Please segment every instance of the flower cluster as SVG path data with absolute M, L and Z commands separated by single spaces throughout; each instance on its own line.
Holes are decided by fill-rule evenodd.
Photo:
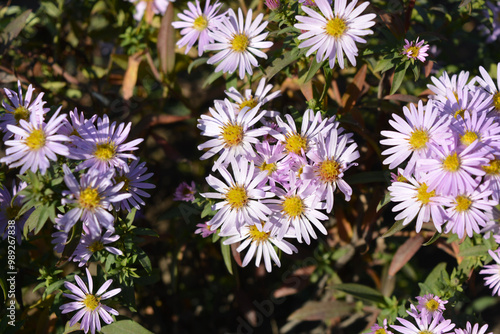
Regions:
M 403 225 L 407 225 L 416 218 L 416 231 L 420 231 L 424 223 L 432 223 L 437 231 L 457 234 L 460 239 L 465 235 L 472 237 L 474 232 L 479 233 L 492 224 L 494 225 L 493 212 L 500 199 L 500 163 L 500 124 L 498 126 L 500 93 L 490 76 L 481 68 L 482 77 L 478 77 L 468 82 L 469 74 L 464 72 L 450 77 L 446 72 L 439 78 L 432 77 L 433 85 L 427 86 L 436 95 L 431 95 L 426 105 L 421 102 L 403 108 L 404 119 L 394 113 L 393 120 L 389 121 L 395 131 L 381 131 L 385 138 L 380 143 L 390 147 L 381 153 L 387 156 L 383 162 L 391 168 L 399 168 L 399 175 L 389 188 L 392 201 L 398 203 L 392 210 L 398 213 L 395 220 L 403 220 Z
M 359 155 L 351 134 L 345 133 L 334 118 L 323 118 L 320 112 L 314 113 L 310 108 L 302 114 L 302 123 L 299 129 L 293 117 L 287 114 L 283 119 L 276 112 L 265 109 L 263 105 L 278 94 L 265 95 L 271 90 L 271 84 L 265 87 L 265 77 L 260 83 L 254 98 L 248 91 L 244 96 L 233 91 L 225 92 L 236 102 L 216 100 L 214 108 L 210 108 L 210 116 L 202 115 L 198 125 L 203 135 L 212 138 L 197 148 L 207 150 L 200 159 L 206 159 L 219 154 L 212 170 L 218 170 L 223 179 L 209 175 L 206 182 L 216 191 L 201 194 L 204 198 L 222 200 L 213 205 L 215 216 L 207 223 L 211 230 L 219 229 L 219 235 L 228 238 L 224 241 L 225 245 L 241 242 L 237 252 L 249 248 L 242 265 L 246 266 L 255 255 L 257 267 L 263 257 L 267 271 L 271 271 L 271 259 L 279 266 L 280 262 L 273 245 L 288 254 L 298 251 L 286 238 L 308 243 L 317 238 L 316 230 L 326 235 L 327 231 L 323 223 L 329 218 L 323 211 L 329 212 L 333 209 L 334 193 L 338 187 L 348 201 L 352 192 L 350 186 L 343 180 L 344 172 L 352 166 Z

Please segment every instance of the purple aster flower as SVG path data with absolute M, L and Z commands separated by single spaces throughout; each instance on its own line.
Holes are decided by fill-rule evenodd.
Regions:
M 170 2 L 174 2 L 176 0 L 127 0 L 135 4 L 136 11 L 133 18 L 137 21 L 141 21 L 147 8 L 148 3 L 150 3 L 153 14 L 159 14 L 164 15 Z
M 220 51 L 208 60 L 206 64 L 212 64 L 219 63 L 214 72 L 222 71 L 232 73 L 238 69 L 240 79 L 243 79 L 246 73 L 253 75 L 252 67 L 258 67 L 258 62 L 256 57 L 267 59 L 267 55 L 259 49 L 270 48 L 274 43 L 270 41 L 264 41 L 269 32 L 262 33 L 268 23 L 267 21 L 262 22 L 263 16 L 262 12 L 252 21 L 253 12 L 250 8 L 247 13 L 246 19 L 244 19 L 242 9 L 238 8 L 238 17 L 232 9 L 228 9 L 228 17 L 223 18 L 218 26 L 218 30 L 209 33 L 209 36 L 215 40 L 215 43 L 210 44 L 205 47 L 205 51 Z
M 423 296 L 417 296 L 416 298 L 419 304 L 416 306 L 418 311 L 422 313 L 426 313 L 434 315 L 434 313 L 438 313 L 442 314 L 445 309 L 445 305 L 449 302 L 441 299 L 437 296 L 432 294 L 427 294 Z
M 473 90 L 475 89 L 474 85 L 475 79 L 468 83 L 469 72 L 461 71 L 458 76 L 455 74 L 450 78 L 447 72 L 444 72 L 439 78 L 431 77 L 431 81 L 435 84 L 426 86 L 436 95 L 429 95 L 429 98 L 436 101 L 440 105 L 444 104 L 448 99 L 448 94 L 447 92 L 449 88 L 453 94 L 457 94 L 457 92 L 465 90 Z
M 123 255 L 122 251 L 114 247 L 106 245 L 117 241 L 120 237 L 119 235 L 112 236 L 112 231 L 108 230 L 102 235 L 95 235 L 90 232 L 87 226 L 83 225 L 83 233 L 79 243 L 74 252 L 72 256 L 74 262 L 79 262 L 78 266 L 81 267 L 85 265 L 89 260 L 93 254 L 104 249 L 110 253 L 117 255 Z
M 356 66 L 356 57 L 358 54 L 358 49 L 355 43 L 366 43 L 366 40 L 360 37 L 374 33 L 369 28 L 374 25 L 376 14 L 371 13 L 359 16 L 368 6 L 370 2 L 364 2 L 357 6 L 358 0 L 351 1 L 348 6 L 346 0 L 335 0 L 333 12 L 329 0 L 315 0 L 316 5 L 320 9 L 321 13 L 302 5 L 302 10 L 309 16 L 296 16 L 297 22 L 294 27 L 304 32 L 297 38 L 304 41 L 299 46 L 299 48 L 309 48 L 306 54 L 307 57 L 317 50 L 316 61 L 319 63 L 329 58 L 330 69 L 334 67 L 337 59 L 340 69 L 344 69 L 344 53 L 352 65 Z
M 442 317 L 441 313 L 435 312 L 432 317 L 428 316 L 415 317 L 416 326 L 408 320 L 398 317 L 397 320 L 404 326 L 396 325 L 391 325 L 392 328 L 402 334 L 423 334 L 421 333 L 430 334 L 452 334 L 451 329 L 452 331 L 456 324 L 451 323 L 451 320 L 447 320 Z M 412 315 L 412 313 L 408 312 Z
M 469 113 L 469 111 L 465 111 L 462 121 L 460 125 L 456 123 L 453 126 L 459 136 L 461 144 L 467 146 L 471 144 L 475 141 L 479 141 L 477 149 L 483 149 L 494 154 L 494 153 L 499 151 L 500 146 L 500 127 L 493 117 L 490 117 L 486 111 Z
M 24 225 L 26 221 L 33 211 L 35 209 L 31 209 L 18 218 L 20 209 L 22 208 L 24 196 L 17 194 L 27 186 L 26 182 L 21 182 L 17 187 L 14 181 L 12 188 L 12 194 L 8 191 L 6 186 L 0 187 L 0 235 L 4 240 L 9 236 L 15 236 L 18 244 L 21 244 Z M 8 222 L 16 221 L 13 225 Z
M 132 161 L 127 170 L 123 169 L 118 170 L 114 178 L 115 185 L 123 181 L 124 184 L 120 191 L 120 192 L 132 195 L 131 196 L 122 200 L 119 206 L 116 204 L 116 210 L 122 209 L 130 212 L 132 206 L 139 210 L 141 205 L 144 206 L 146 202 L 141 198 L 148 198 L 151 196 L 142 189 L 152 189 L 156 187 L 154 184 L 144 182 L 153 176 L 153 173 L 147 173 L 146 162 L 139 163 L 139 159 Z
M 352 166 L 358 165 L 352 161 L 359 159 L 359 154 L 356 143 L 352 143 L 347 147 L 349 137 L 344 135 L 339 136 L 337 128 L 333 128 L 325 139 L 320 135 L 316 146 L 306 154 L 315 165 L 308 165 L 303 168 L 302 179 L 311 181 L 310 185 L 316 187 L 316 192 L 321 201 L 326 199 L 326 209 L 328 213 L 333 209 L 334 199 L 334 193 L 337 187 L 345 195 L 345 199 L 349 201 L 352 194 L 352 188 L 343 180 L 344 172 Z
M 30 121 L 31 118 L 34 124 L 39 124 L 43 122 L 44 118 L 44 114 L 48 112 L 51 108 L 43 108 L 43 106 L 46 102 L 42 100 L 44 93 L 40 93 L 32 103 L 32 100 L 34 89 L 30 83 L 23 100 L 22 86 L 19 80 L 18 82 L 18 93 L 9 89 L 3 88 L 9 102 L 3 101 L 2 105 L 5 109 L 7 113 L 0 114 L 0 130 L 6 132 L 3 139 L 4 141 L 11 137 L 12 133 L 7 129 L 7 125 L 20 125 L 20 120 Z
M 176 189 L 174 193 L 174 197 L 173 200 L 175 201 L 179 201 L 194 202 L 195 198 L 195 194 L 197 193 L 196 188 L 195 182 L 193 181 L 192 181 L 190 186 L 187 182 L 182 182 Z
M 389 122 L 396 131 L 382 131 L 381 134 L 389 139 L 381 139 L 380 143 L 391 147 L 383 151 L 381 155 L 389 155 L 382 163 L 389 164 L 389 168 L 393 169 L 399 166 L 409 157 L 411 157 L 404 170 L 404 175 L 410 175 L 414 173 L 416 161 L 429 156 L 429 150 L 431 145 L 436 144 L 442 145 L 451 135 L 448 129 L 450 121 L 448 117 L 440 117 L 438 109 L 434 107 L 434 104 L 430 100 L 424 108 L 422 101 L 419 101 L 418 106 L 410 105 L 411 108 L 403 107 L 404 119 L 396 114 L 393 114 L 394 121 L 389 119 Z
M 196 225 L 197 228 L 194 233 L 197 234 L 201 234 L 203 238 L 205 238 L 217 232 L 215 231 L 217 230 L 211 230 L 209 225 L 207 223 L 209 222 L 204 222 L 206 223 L 201 223 Z
M 490 190 L 492 191 L 492 197 L 494 201 L 500 201 L 500 156 L 495 156 L 490 161 L 482 166 L 482 168 L 486 173 L 483 177 L 483 181 L 484 183 L 488 182 L 490 186 Z
M 266 127 L 252 128 L 264 115 L 265 111 L 259 113 L 260 104 L 251 109 L 244 109 L 236 115 L 233 105 L 227 99 L 222 102 L 215 101 L 215 108 L 208 108 L 212 116 L 202 115 L 198 122 L 198 127 L 202 132 L 200 134 L 214 138 L 198 146 L 199 151 L 208 147 L 210 149 L 202 155 L 201 160 L 207 159 L 220 152 L 221 154 L 215 163 L 212 170 L 217 170 L 222 164 L 226 164 L 235 160 L 241 156 L 249 158 L 256 156 L 252 144 L 256 144 L 258 141 L 256 137 L 262 136 L 269 132 L 269 128 Z
M 482 66 L 479 69 L 482 77 L 477 77 L 477 80 L 482 87 L 492 96 L 492 103 L 491 107 L 493 108 L 495 112 L 497 117 L 500 116 L 500 61 L 497 65 L 497 82 L 496 86 L 491 76 L 488 73 Z
M 78 311 L 70 320 L 69 325 L 71 327 L 81 320 L 80 329 L 86 333 L 90 330 L 92 334 L 101 330 L 101 318 L 107 325 L 113 322 L 111 315 L 120 315 L 116 310 L 102 303 L 102 301 L 110 298 L 121 292 L 121 288 L 117 288 L 106 292 L 113 281 L 112 279 L 107 280 L 98 290 L 94 295 L 93 290 L 93 282 L 92 277 L 88 269 L 86 268 L 88 287 L 78 275 L 73 276 L 78 286 L 66 281 L 63 285 L 72 293 L 62 295 L 75 301 L 61 305 L 60 309 L 62 314 L 71 313 L 69 312 Z
M 183 37 L 175 44 L 180 47 L 186 46 L 185 55 L 198 40 L 198 56 L 202 55 L 207 45 L 214 42 L 214 39 L 208 33 L 215 31 L 221 19 L 222 15 L 217 15 L 221 5 L 217 0 L 213 5 L 210 5 L 210 0 L 206 0 L 204 11 L 201 9 L 199 0 L 196 0 L 196 6 L 191 2 L 187 3 L 189 10 L 184 10 L 184 12 L 177 15 L 181 21 L 172 22 L 172 26 L 177 29 L 182 29 L 180 33 Z
M 235 249 L 240 253 L 249 246 L 250 246 L 243 260 L 242 265 L 244 268 L 255 256 L 255 264 L 257 268 L 260 264 L 263 257 L 264 262 L 267 272 L 271 272 L 272 268 L 271 258 L 279 268 L 281 265 L 279 258 L 274 247 L 275 246 L 288 255 L 298 251 L 296 247 L 287 241 L 282 239 L 278 239 L 275 232 L 271 231 L 271 226 L 262 224 L 262 228 L 260 229 L 255 225 L 244 224 L 239 230 L 233 226 L 231 230 L 224 233 L 220 232 L 220 236 L 225 236 L 230 237 L 223 242 L 226 245 L 230 245 L 238 242 L 242 243 Z M 295 238 L 295 235 L 287 234 L 283 237 Z
M 68 137 L 64 135 L 58 134 L 58 128 L 62 125 L 62 121 L 67 115 L 59 115 L 60 107 L 47 123 L 44 122 L 38 123 L 36 119 L 37 115 L 32 113 L 30 117 L 30 124 L 23 119 L 20 120 L 20 126 L 8 124 L 7 127 L 11 132 L 17 135 L 17 139 L 5 141 L 5 145 L 10 146 L 6 151 L 6 156 L 0 160 L 2 162 L 8 164 L 10 168 L 22 166 L 19 174 L 23 174 L 29 169 L 33 172 L 40 170 L 43 175 L 50 166 L 50 160 L 57 161 L 57 155 L 67 156 L 69 153 L 68 147 L 58 142 L 69 141 Z
M 377 325 L 379 324 L 375 324 L 369 329 L 372 331 L 368 334 L 394 334 L 388 329 L 387 320 L 388 319 L 384 319 L 383 324 L 383 326 Z
M 453 116 L 454 123 L 462 124 L 465 112 L 467 110 L 470 114 L 488 112 L 491 105 L 491 99 L 493 98 L 482 89 L 469 90 L 466 86 L 465 88 L 452 91 L 449 87 L 446 92 L 446 101 L 439 105 L 444 114 Z
M 275 10 L 279 8 L 280 6 L 280 0 L 265 0 L 266 6 L 271 10 Z
M 487 0 L 486 5 L 491 11 L 492 27 L 491 31 L 488 27 L 483 27 L 484 34 L 488 35 L 486 42 L 491 43 L 495 42 L 500 36 L 500 1 L 497 1 L 496 4 Z M 485 10 L 484 13 L 485 16 L 489 17 L 490 14 L 488 10 Z
M 408 182 L 408 180 L 404 175 L 404 171 L 402 168 L 398 168 L 397 170 L 397 174 L 392 172 L 391 173 L 391 183 L 398 182 Z
M 55 227 L 58 231 L 51 234 L 53 238 L 51 242 L 54 246 L 54 250 L 58 253 L 63 253 L 64 249 L 68 242 L 68 232 L 64 231 L 64 227 L 60 225 L 59 224 L 60 219 L 63 215 L 59 214 L 56 218 L 56 222 Z
M 405 39 L 405 43 L 404 48 L 402 54 L 407 56 L 408 59 L 417 59 L 421 61 L 421 62 L 425 62 L 427 55 L 428 57 L 427 51 L 429 50 L 430 46 L 428 45 L 424 45 L 425 41 L 426 40 L 421 40 L 420 42 L 418 37 L 416 41 L 411 41 L 411 42 Z
M 237 113 L 247 107 L 251 109 L 259 105 L 263 105 L 281 95 L 281 93 L 279 90 L 272 93 L 268 95 L 268 94 L 273 87 L 271 84 L 265 85 L 266 79 L 262 77 L 254 94 L 251 89 L 246 89 L 244 94 L 239 93 L 234 87 L 230 87 L 226 92 L 225 90 L 226 95 L 234 101 L 234 105 L 236 113 Z M 274 111 L 267 111 L 263 116 L 271 117 L 275 117 L 278 113 Z
M 274 193 L 267 191 L 270 187 L 265 187 L 259 186 L 268 174 L 263 172 L 257 173 L 253 162 L 248 162 L 245 158 L 241 158 L 238 164 L 235 162 L 231 163 L 234 178 L 225 167 L 220 167 L 219 171 L 222 175 L 226 183 L 210 175 L 206 179 L 208 184 L 218 192 L 202 193 L 201 195 L 206 198 L 223 199 L 223 201 L 217 203 L 211 208 L 218 212 L 208 223 L 213 231 L 220 227 L 223 234 L 234 226 L 238 229 L 245 224 L 260 225 L 261 220 L 266 220 L 271 213 L 270 209 L 259 200 L 263 199 L 273 197 Z
M 487 329 L 488 329 L 488 325 L 486 324 L 481 327 L 477 323 L 472 326 L 472 324 L 468 321 L 466 325 L 466 329 L 455 329 L 455 334 L 493 334 L 493 332 L 486 333 Z
M 488 250 L 489 254 L 496 263 L 497 264 L 493 264 L 485 265 L 479 274 L 490 275 L 485 278 L 485 285 L 492 289 L 492 295 L 496 295 L 500 296 L 500 259 L 499 252 L 498 248 L 496 251 Z
M 110 170 L 105 173 L 101 173 L 94 169 L 89 171 L 81 177 L 79 183 L 68 167 L 64 164 L 63 169 L 65 174 L 64 180 L 69 190 L 63 191 L 62 196 L 69 196 L 61 201 L 63 205 L 68 204 L 74 207 L 70 210 L 60 219 L 59 224 L 64 227 L 64 231 L 68 232 L 76 222 L 80 219 L 87 225 L 91 234 L 96 235 L 101 235 L 101 226 L 109 230 L 114 231 L 114 216 L 108 211 L 112 203 L 120 202 L 132 196 L 130 193 L 118 193 L 125 183 L 123 181 L 113 186 L 112 181 L 114 171 Z
M 105 115 L 97 120 L 97 128 L 90 122 L 86 122 L 80 129 L 80 137 L 72 136 L 73 143 L 76 147 L 73 154 L 81 159 L 86 160 L 77 166 L 77 171 L 90 167 L 90 169 L 95 169 L 102 173 L 106 172 L 109 169 L 115 167 L 119 169 L 123 169 L 128 172 L 128 168 L 127 159 L 137 159 L 134 155 L 126 152 L 132 151 L 138 149 L 137 145 L 143 141 L 142 138 L 133 140 L 127 143 L 124 143 L 131 129 L 131 123 L 126 124 L 120 123 L 117 128 L 116 122 L 110 123 L 109 116 Z
M 283 144 L 279 142 L 272 146 L 267 140 L 260 143 L 257 143 L 255 147 L 257 152 L 256 156 L 252 159 L 258 171 L 267 171 L 267 174 L 271 183 L 282 182 L 288 177 L 289 170 L 289 165 L 282 160 L 286 155 Z M 267 183 L 267 178 L 262 181 Z

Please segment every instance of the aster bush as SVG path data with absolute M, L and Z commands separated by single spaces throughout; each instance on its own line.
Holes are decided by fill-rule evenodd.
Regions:
M 500 2 L 481 0 L 440 1 L 358 0 L 259 0 L 255 1 L 193 0 L 105 0 L 83 1 L 44 0 L 8 2 L 0 6 L 0 130 L 3 142 L 0 148 L 0 333 L 198 333 L 264 333 L 485 334 L 499 332 L 500 272 L 500 43 Z

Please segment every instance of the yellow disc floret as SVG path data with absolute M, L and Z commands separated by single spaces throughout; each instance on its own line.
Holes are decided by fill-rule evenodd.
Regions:
M 287 135 L 285 148 L 288 152 L 292 152 L 296 154 L 301 154 L 301 150 L 307 151 L 307 138 L 297 133 L 295 133 L 291 135 Z
M 500 92 L 497 92 L 497 93 L 493 95 L 493 103 L 495 108 L 497 112 L 500 112 Z
M 435 311 L 439 309 L 439 302 L 434 299 L 430 299 L 430 300 L 426 302 L 425 306 L 427 310 L 431 311 Z
M 236 34 L 231 42 L 231 47 L 233 51 L 241 53 L 247 50 L 248 45 L 249 47 L 250 42 L 248 37 L 244 34 Z
M 416 197 L 419 202 L 423 204 L 427 204 L 430 202 L 430 198 L 435 196 L 435 191 L 428 192 L 428 186 L 424 183 L 423 182 L 419 188 L 418 188 Z
M 104 245 L 101 241 L 97 240 L 90 244 L 87 248 L 89 250 L 93 253 L 104 249 Z
M 416 130 L 411 133 L 409 140 L 409 144 L 413 150 L 418 150 L 426 147 L 429 140 L 429 136 L 426 130 Z
M 258 100 L 251 97 L 250 98 L 241 102 L 238 106 L 239 106 L 239 110 L 243 110 L 243 108 L 248 107 L 251 109 L 257 106 L 258 102 Z
M 325 182 L 326 183 L 331 183 L 336 181 L 338 177 L 338 176 L 341 172 L 341 165 L 336 161 L 332 159 L 333 160 L 326 160 L 320 163 L 317 168 L 317 173 L 321 181 Z
M 329 20 L 328 21 L 325 27 L 325 30 L 328 35 L 332 36 L 337 39 L 341 37 L 343 35 L 347 28 L 346 22 L 343 19 L 336 17 Z
M 208 26 L 208 22 L 207 18 L 203 15 L 200 15 L 194 20 L 193 27 L 196 30 L 201 31 L 205 30 Z
M 45 146 L 46 140 L 46 135 L 44 131 L 40 129 L 34 129 L 26 139 L 25 142 L 29 149 L 33 151 L 36 151 Z
M 259 165 L 259 169 L 262 171 L 268 171 L 268 175 L 270 175 L 277 170 L 277 168 L 276 163 L 267 163 L 264 161 L 260 167 Z
M 379 328 L 381 329 L 376 330 L 374 334 L 387 334 L 386 330 L 383 328 Z
M 456 110 L 454 114 L 454 118 L 457 118 L 457 116 L 461 116 L 459 117 L 464 118 L 464 116 L 466 109 L 458 109 L 460 110 Z
M 495 160 L 490 160 L 489 165 L 486 165 L 482 166 L 483 170 L 488 174 L 492 175 L 496 175 L 500 174 L 500 160 L 498 159 L 493 159 Z
M 127 192 L 129 191 L 130 183 L 130 179 L 125 176 L 126 175 L 123 175 L 115 177 L 115 180 L 116 184 L 121 183 L 119 182 L 124 182 L 124 184 L 121 190 Z
M 464 135 L 460 136 L 460 139 L 461 143 L 467 146 L 471 144 L 480 137 L 478 135 L 476 132 L 472 131 L 466 131 Z
M 79 197 L 78 202 L 80 206 L 81 207 L 88 210 L 94 210 L 99 206 L 101 199 L 98 192 L 97 188 L 88 187 L 86 188 L 80 192 L 80 196 Z
M 246 205 L 248 201 L 248 198 L 247 193 L 245 188 L 240 186 L 234 186 L 230 188 L 226 194 L 226 199 L 232 209 L 239 209 Z
M 472 202 L 468 197 L 461 195 L 460 195 L 455 198 L 455 205 L 456 203 L 455 210 L 458 212 L 463 212 L 468 210 L 472 204 Z
M 94 152 L 94 156 L 98 159 L 102 161 L 108 161 L 115 157 L 116 152 L 116 148 L 113 142 L 107 142 L 105 143 L 97 144 Z
M 451 154 L 444 159 L 442 163 L 443 163 L 443 169 L 447 171 L 454 172 L 458 171 L 460 168 L 461 162 L 460 164 L 460 159 L 455 151 L 453 154 Z
M 270 236 L 270 232 L 259 231 L 257 227 L 255 225 L 251 225 L 249 229 L 249 233 L 250 237 L 253 241 L 259 242 L 263 242 L 268 240 Z
M 84 299 L 83 302 L 87 309 L 93 311 L 100 305 L 100 300 L 101 298 L 91 294 L 87 294 Z
M 27 108 L 21 105 L 22 106 L 18 106 L 12 113 L 18 125 L 21 119 L 27 121 L 29 120 L 30 112 Z
M 305 207 L 303 201 L 299 196 L 295 195 L 294 196 L 286 197 L 282 205 L 282 211 L 288 216 L 292 218 L 294 218 L 300 216 L 304 211 Z
M 222 138 L 227 148 L 239 145 L 243 140 L 244 134 L 243 127 L 239 125 L 235 124 L 226 124 L 222 129 Z

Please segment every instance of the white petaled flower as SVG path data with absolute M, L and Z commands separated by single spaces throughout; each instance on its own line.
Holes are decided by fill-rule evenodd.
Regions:
M 17 139 L 9 140 L 4 143 L 9 147 L 6 151 L 6 156 L 0 160 L 0 162 L 6 163 L 11 168 L 22 166 L 19 174 L 23 174 L 29 169 L 33 172 L 40 170 L 43 175 L 50 166 L 50 160 L 57 161 L 57 155 L 68 156 L 69 152 L 68 147 L 59 142 L 69 141 L 68 137 L 64 135 L 58 134 L 58 130 L 62 124 L 62 121 L 67 115 L 59 115 L 60 107 L 47 123 L 43 122 L 37 123 L 37 114 L 31 114 L 29 123 L 21 118 L 19 126 L 8 124 L 7 126 L 8 130 L 16 135 Z
M 257 138 L 268 133 L 270 129 L 266 127 L 261 127 L 253 129 L 251 127 L 257 123 L 263 116 L 265 111 L 258 113 L 260 105 L 250 109 L 245 109 L 236 115 L 233 105 L 227 100 L 215 102 L 215 108 L 208 108 L 212 116 L 202 115 L 198 122 L 198 128 L 202 131 L 202 135 L 214 138 L 198 146 L 199 151 L 208 147 L 210 149 L 201 156 L 201 160 L 207 159 L 220 152 L 221 154 L 213 166 L 213 170 L 218 169 L 221 164 L 228 163 L 234 160 L 238 157 L 243 156 L 250 158 L 255 156 L 255 152 L 252 145 L 259 142 Z
M 482 77 L 477 77 L 477 80 L 482 87 L 490 94 L 492 95 L 492 106 L 494 110 L 497 114 L 497 116 L 500 116 L 500 61 L 497 65 L 497 83 L 496 85 L 491 77 L 485 69 L 481 65 L 479 68 Z
M 343 180 L 344 172 L 352 166 L 357 164 L 352 162 L 360 157 L 357 148 L 357 144 L 353 143 L 348 146 L 348 136 L 343 135 L 339 136 L 337 128 L 333 128 L 330 132 L 326 140 L 318 140 L 316 148 L 310 151 L 307 155 L 314 163 L 314 165 L 308 165 L 303 168 L 302 178 L 306 180 L 311 180 L 313 185 L 317 186 L 317 193 L 322 201 L 326 198 L 326 209 L 328 213 L 332 210 L 334 202 L 334 193 L 337 186 L 344 195 L 346 200 L 349 201 L 352 194 L 352 188 Z
M 316 60 L 319 63 L 328 58 L 331 69 L 335 66 L 335 61 L 337 58 L 340 68 L 344 69 L 344 53 L 352 65 L 356 67 L 356 57 L 358 54 L 358 49 L 355 43 L 366 43 L 366 39 L 359 37 L 374 33 L 369 29 L 376 23 L 372 20 L 377 16 L 374 14 L 359 15 L 368 7 L 369 2 L 365 2 L 356 7 L 358 1 L 354 0 L 347 5 L 345 0 L 335 0 L 333 12 L 329 0 L 315 0 L 316 4 L 320 10 L 321 14 L 310 8 L 302 6 L 302 10 L 310 16 L 295 16 L 298 22 L 293 26 L 305 32 L 298 37 L 299 40 L 305 40 L 299 46 L 299 48 L 311 48 L 306 52 L 307 57 L 317 50 Z
M 239 93 L 234 87 L 230 87 L 226 92 L 225 90 L 226 95 L 234 101 L 235 108 L 238 112 L 242 110 L 246 107 L 251 109 L 255 107 L 259 104 L 263 106 L 268 102 L 281 95 L 281 93 L 279 90 L 272 93 L 268 95 L 268 94 L 273 87 L 271 84 L 265 85 L 266 79 L 262 77 L 254 94 L 251 89 L 246 89 L 244 94 Z M 271 111 L 267 111 L 264 116 L 271 117 L 275 117 L 277 114 L 277 112 Z
M 449 302 L 446 300 L 441 300 L 438 296 L 431 294 L 427 294 L 423 296 L 417 296 L 416 298 L 419 303 L 417 306 L 417 310 L 423 313 L 433 314 L 437 312 L 442 314 L 445 309 L 445 305 Z
M 83 233 L 79 243 L 76 248 L 72 256 L 74 262 L 79 262 L 78 266 L 81 267 L 85 265 L 90 259 L 93 254 L 99 251 L 104 250 L 116 255 L 123 255 L 122 251 L 114 247 L 107 245 L 116 241 L 121 237 L 118 235 L 111 235 L 114 233 L 108 229 L 103 235 L 96 235 L 92 234 L 86 225 L 83 225 Z
M 395 330 L 402 334 L 452 334 L 451 329 L 452 331 L 456 324 L 451 323 L 451 320 L 447 320 L 442 317 L 441 313 L 435 312 L 432 317 L 425 315 L 419 317 L 415 317 L 415 319 L 417 326 L 416 326 L 409 321 L 405 319 L 397 317 L 397 320 L 404 326 L 396 325 L 391 325 L 390 327 Z
M 474 326 L 468 321 L 466 325 L 466 329 L 455 329 L 455 334 L 494 334 L 493 332 L 485 333 L 488 329 L 488 325 L 486 324 L 481 327 L 480 328 L 478 323 L 474 324 Z
M 488 252 L 493 259 L 497 264 L 493 264 L 485 265 L 479 273 L 485 275 L 490 275 L 485 278 L 485 285 L 492 289 L 492 295 L 496 295 L 500 296 L 500 257 L 497 248 L 497 251 L 488 250 Z
M 151 9 L 153 14 L 159 14 L 163 15 L 166 11 L 170 2 L 174 2 L 176 0 L 127 0 L 130 2 L 134 3 L 136 11 L 133 16 L 136 21 L 141 21 L 147 9 L 148 3 L 150 3 Z
M 455 74 L 450 78 L 446 71 L 438 78 L 432 76 L 431 79 L 434 85 L 428 84 L 427 87 L 436 95 L 429 95 L 429 98 L 435 100 L 439 103 L 444 104 L 448 100 L 447 93 L 449 88 L 453 94 L 457 94 L 460 90 L 461 91 L 465 90 L 470 91 L 474 89 L 475 79 L 468 83 L 469 72 L 461 71 L 458 76 Z
M 228 16 L 220 21 L 218 26 L 218 30 L 213 32 L 209 32 L 209 36 L 216 41 L 204 47 L 206 51 L 219 51 L 216 55 L 212 56 L 207 62 L 209 64 L 215 64 L 219 62 L 214 72 L 220 72 L 218 71 L 233 73 L 238 69 L 240 79 L 243 79 L 246 73 L 253 75 L 252 67 L 258 67 L 258 62 L 256 57 L 267 59 L 267 55 L 259 49 L 263 49 L 270 48 L 274 43 L 270 41 L 264 41 L 269 32 L 262 33 L 268 23 L 267 21 L 262 22 L 263 14 L 259 14 L 252 23 L 252 10 L 249 9 L 245 20 L 241 8 L 238 8 L 238 17 L 233 10 L 229 8 Z
M 184 12 L 177 15 L 183 21 L 178 21 L 172 22 L 172 26 L 177 29 L 182 29 L 180 33 L 183 36 L 176 44 L 180 47 L 186 46 L 185 54 L 187 54 L 193 45 L 198 41 L 198 56 L 202 55 L 206 46 L 214 42 L 213 38 L 209 36 L 209 31 L 215 31 L 221 17 L 217 15 L 220 8 L 221 4 L 216 1 L 213 5 L 210 5 L 210 0 L 206 0 L 205 6 L 203 10 L 201 9 L 199 0 L 196 0 L 196 6 L 191 2 L 187 3 L 189 10 L 184 10 Z
M 243 260 L 242 265 L 244 268 L 255 256 L 255 264 L 258 268 L 263 257 L 266 271 L 271 273 L 272 267 L 271 258 L 279 268 L 281 265 L 279 258 L 274 247 L 275 246 L 285 253 L 290 254 L 298 252 L 297 248 L 286 240 L 279 239 L 276 237 L 276 233 L 272 233 L 270 225 L 266 227 L 263 223 L 261 230 L 255 225 L 244 224 L 239 230 L 235 228 L 228 232 L 218 234 L 221 236 L 228 236 L 229 238 L 223 242 L 226 245 L 242 242 L 236 249 L 240 253 L 249 246 L 248 250 Z M 294 238 L 296 235 L 286 235 L 284 236 Z
M 260 226 L 260 221 L 265 220 L 271 214 L 271 210 L 259 200 L 263 199 L 273 197 L 274 193 L 267 191 L 270 187 L 264 187 L 260 186 L 263 180 L 267 177 L 267 173 L 261 172 L 257 174 L 253 162 L 249 163 L 246 159 L 241 158 L 239 163 L 233 162 L 231 164 L 234 176 L 223 166 L 218 169 L 224 179 L 225 183 L 214 176 L 210 175 L 206 178 L 208 184 L 218 192 L 202 193 L 201 195 L 206 198 L 220 199 L 224 200 L 213 205 L 212 209 L 218 211 L 215 215 L 208 223 L 213 231 L 221 226 L 221 232 L 224 233 L 234 227 L 239 228 L 245 224 L 253 225 L 258 223 Z
M 149 198 L 150 194 L 141 189 L 152 189 L 156 187 L 154 184 L 144 182 L 153 176 L 153 173 L 147 173 L 146 162 L 139 163 L 139 159 L 133 161 L 129 166 L 128 171 L 121 169 L 117 172 L 114 178 L 115 184 L 124 183 L 123 187 L 121 188 L 121 192 L 130 194 L 130 197 L 123 200 L 116 206 L 116 210 L 122 209 L 123 210 L 132 211 L 131 206 L 139 210 L 141 205 L 144 206 L 146 202 L 141 198 Z
M 80 128 L 80 137 L 74 136 L 72 137 L 75 148 L 71 154 L 85 161 L 77 166 L 76 171 L 81 170 L 86 168 L 95 169 L 102 173 L 106 172 L 109 169 L 115 167 L 119 169 L 124 169 L 127 173 L 129 168 L 126 159 L 131 159 L 135 160 L 137 158 L 132 154 L 127 152 L 138 149 L 137 145 L 144 140 L 141 138 L 125 143 L 131 128 L 131 121 L 127 125 L 120 123 L 117 128 L 116 122 L 110 123 L 109 116 L 105 115 L 97 120 L 97 127 L 90 122 L 86 122 Z
M 60 309 L 62 314 L 78 311 L 70 320 L 69 325 L 71 327 L 81 320 L 80 329 L 86 333 L 90 330 L 92 334 L 101 330 L 101 318 L 107 325 L 113 322 L 111 315 L 120 315 L 115 309 L 101 303 L 101 301 L 111 298 L 121 292 L 121 288 L 117 288 L 106 292 L 113 281 L 112 279 L 107 280 L 98 290 L 94 295 L 93 290 L 93 282 L 92 277 L 88 269 L 86 268 L 88 287 L 78 275 L 74 276 L 77 286 L 70 282 L 65 282 L 64 285 L 72 294 L 63 293 L 62 295 L 75 301 L 61 305 Z
M 44 114 L 48 112 L 51 108 L 43 108 L 43 106 L 46 102 L 42 100 L 44 93 L 41 93 L 32 101 L 34 89 L 31 84 L 29 86 L 23 99 L 22 87 L 20 81 L 18 81 L 18 93 L 10 89 L 4 88 L 5 95 L 10 103 L 3 101 L 2 105 L 5 109 L 5 113 L 0 114 L 0 130 L 6 132 L 4 136 L 4 141 L 11 137 L 12 133 L 7 130 L 7 125 L 20 125 L 20 121 L 23 120 L 28 121 L 33 120 L 32 122 L 36 124 L 42 123 L 44 119 Z

